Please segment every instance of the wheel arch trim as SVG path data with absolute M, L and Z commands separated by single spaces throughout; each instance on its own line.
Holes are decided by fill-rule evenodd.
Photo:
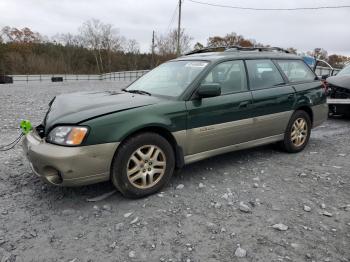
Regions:
M 172 147 L 174 152 L 175 158 L 176 167 L 179 168 L 183 167 L 185 162 L 184 161 L 184 155 L 183 151 L 184 141 L 184 136 L 186 133 L 185 129 L 184 131 L 171 132 L 165 125 L 159 124 L 150 124 L 142 127 L 136 128 L 132 130 L 123 136 L 120 142 L 121 143 L 122 143 L 131 137 L 136 135 L 140 133 L 144 133 L 148 132 L 155 133 L 161 136 L 167 140 L 170 144 Z M 115 153 L 116 155 L 118 152 L 118 147 Z

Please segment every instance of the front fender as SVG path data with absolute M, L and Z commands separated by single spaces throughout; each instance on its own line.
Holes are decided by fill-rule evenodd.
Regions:
M 131 134 L 141 129 L 149 127 L 161 127 L 171 132 L 175 132 L 186 129 L 186 123 L 187 111 L 184 101 L 169 101 L 162 103 L 115 113 L 103 116 L 84 122 L 82 123 L 90 127 L 90 131 L 84 145 L 89 145 L 116 142 L 120 142 Z

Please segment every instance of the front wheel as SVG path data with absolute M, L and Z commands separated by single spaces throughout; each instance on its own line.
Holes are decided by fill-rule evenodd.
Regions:
M 304 111 L 298 109 L 292 116 L 288 124 L 285 134 L 284 139 L 280 144 L 283 149 L 288 152 L 292 153 L 296 153 L 301 151 L 305 148 L 308 143 L 310 137 L 312 124 L 311 123 L 310 116 Z
M 164 185 L 168 183 L 173 173 L 175 165 L 175 160 L 173 148 L 165 138 L 155 133 L 142 133 L 128 139 L 128 140 L 121 144 L 115 156 L 112 164 L 111 177 L 112 182 L 124 196 L 132 198 L 140 198 L 154 193 L 161 189 Z

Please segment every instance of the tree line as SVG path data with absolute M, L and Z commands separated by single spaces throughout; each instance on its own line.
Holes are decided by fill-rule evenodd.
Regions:
M 21 29 L 8 26 L 1 28 L 0 33 L 0 74 L 96 74 L 119 71 L 150 69 L 168 60 L 176 57 L 177 39 L 177 30 L 171 30 L 166 34 L 156 34 L 153 44 L 148 52 L 141 52 L 139 44 L 135 39 L 127 39 L 119 34 L 118 30 L 112 24 L 106 24 L 94 18 L 83 23 L 79 28 L 77 34 L 65 33 L 56 35 L 50 38 L 33 31 L 27 27 Z M 260 46 L 268 46 L 234 33 L 230 33 L 224 36 L 214 36 L 208 38 L 206 46 L 222 46 L 237 45 L 245 47 Z M 307 53 L 325 60 L 335 67 L 341 67 L 349 58 L 344 56 L 336 55 L 329 55 L 324 49 L 317 48 Z M 192 44 L 193 38 L 182 29 L 180 33 L 180 53 L 185 53 L 193 49 L 199 49 L 205 46 L 200 43 Z M 297 49 L 289 48 L 290 52 L 297 53 Z

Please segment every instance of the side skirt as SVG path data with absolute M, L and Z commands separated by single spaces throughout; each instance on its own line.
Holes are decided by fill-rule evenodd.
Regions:
M 230 152 L 254 147 L 281 141 L 284 139 L 284 134 L 279 134 L 281 135 L 276 135 L 246 142 L 229 146 L 224 147 L 195 154 L 191 155 L 185 156 L 185 164 L 189 164 L 198 161 L 214 156 Z

